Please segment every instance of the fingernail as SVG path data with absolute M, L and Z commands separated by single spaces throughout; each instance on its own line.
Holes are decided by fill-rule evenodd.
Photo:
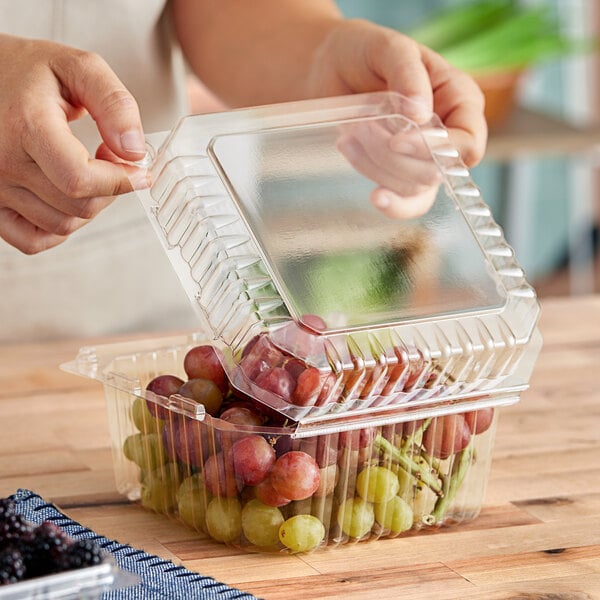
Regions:
M 151 184 L 151 179 L 150 175 L 148 171 L 144 169 L 138 169 L 129 176 L 129 179 L 133 189 L 138 190 L 149 188 Z
M 145 147 L 145 139 L 143 133 L 137 129 L 131 130 L 122 133 L 120 139 L 122 147 L 125 151 L 144 154 L 146 150 Z

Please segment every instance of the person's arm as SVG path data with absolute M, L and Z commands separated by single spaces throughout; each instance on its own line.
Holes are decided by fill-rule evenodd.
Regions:
M 441 56 L 397 31 L 362 20 L 343 19 L 333 1 L 324 0 L 172 0 L 175 30 L 185 56 L 199 78 L 231 106 L 254 105 L 300 99 L 385 90 L 395 91 L 416 102 L 407 103 L 405 115 L 416 120 L 427 119 L 433 111 L 441 118 L 464 162 L 471 167 L 483 157 L 487 138 L 483 94 L 471 77 L 450 65 Z M 433 193 L 422 194 L 422 186 L 433 186 L 437 181 L 433 178 L 415 185 L 413 196 L 394 186 L 378 188 L 371 198 L 375 206 L 390 216 L 406 218 L 424 213 L 433 201 Z M 385 157 L 386 164 L 373 164 L 368 168 L 373 180 L 382 183 L 376 172 L 383 170 L 398 172 L 407 158 L 390 140 L 389 152 Z M 370 152 L 355 139 L 355 149 L 348 147 L 347 155 L 351 162 L 359 162 Z
M 111 196 L 132 190 L 132 185 L 145 188 L 149 183 L 147 172 L 129 165 L 114 164 L 120 161 L 133 161 L 143 158 L 145 150 L 139 111 L 135 100 L 104 61 L 97 55 L 51 42 L 26 39 L 0 34 L 0 238 L 27 254 L 33 254 L 57 245 L 86 223 L 113 200 Z M 86 149 L 72 133 L 68 123 L 88 111 L 94 119 L 104 141 L 95 158 L 90 157 Z
M 309 96 L 306 83 L 313 65 L 313 53 L 342 18 L 334 2 L 323 0 L 171 0 L 174 24 L 179 42 L 190 65 L 203 82 L 231 107 L 255 105 L 298 99 Z

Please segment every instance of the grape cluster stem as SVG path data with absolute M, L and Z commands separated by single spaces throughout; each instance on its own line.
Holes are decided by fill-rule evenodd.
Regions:
M 443 486 L 437 473 L 434 473 L 428 463 L 422 464 L 416 462 L 409 456 L 383 437 L 380 433 L 375 438 L 374 445 L 379 451 L 389 456 L 394 461 L 421 481 L 439 496 L 443 493 Z

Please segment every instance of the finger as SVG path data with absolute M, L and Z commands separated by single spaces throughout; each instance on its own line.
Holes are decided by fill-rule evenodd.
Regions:
M 49 233 L 38 228 L 12 209 L 5 207 L 0 207 L 0 237 L 8 243 L 22 252 L 29 255 L 38 253 L 56 246 L 65 241 L 68 237 Z
M 70 216 L 79 217 L 83 219 L 92 219 L 114 201 L 115 196 L 99 196 L 87 198 L 70 198 L 53 185 L 35 163 L 31 162 L 23 169 L 24 176 L 23 179 L 27 184 L 23 186 L 39 198 L 43 198 L 46 203 L 57 210 Z
M 409 38 L 395 31 L 381 28 L 381 33 L 370 48 L 369 61 L 373 69 L 386 83 L 389 90 L 398 92 L 409 99 L 402 108 L 403 114 L 421 123 L 430 118 L 434 105 L 430 77 L 426 67 L 423 62 L 419 45 Z
M 424 162 L 432 162 L 431 148 L 425 143 L 422 134 L 410 129 L 409 131 L 393 134 L 388 141 L 388 148 L 394 152 L 409 156 Z
M 117 155 L 108 147 L 106 143 L 101 143 L 98 147 L 95 154 L 95 158 L 98 159 L 115 163 L 116 164 L 121 164 L 132 167 L 131 163 L 125 161 Z M 146 154 L 142 160 L 143 161 L 137 161 L 133 166 L 141 168 L 141 164 L 148 155 Z
M 376 183 L 402 196 L 411 197 L 426 191 L 431 185 L 436 185 L 440 178 L 438 171 L 432 172 L 430 164 L 404 156 L 395 155 L 395 153 L 388 152 L 392 159 L 384 155 L 383 159 L 396 164 L 396 174 L 386 168 L 381 167 L 382 149 L 373 148 L 366 150 L 364 145 L 355 138 L 346 137 L 338 141 L 338 147 L 351 165 L 360 173 Z
M 408 183 L 412 182 L 426 186 L 437 184 L 441 180 L 441 175 L 437 166 L 432 160 L 430 152 L 420 136 L 403 133 L 396 136 L 384 127 L 387 120 L 379 120 L 357 124 L 353 129 L 353 135 L 364 149 L 373 164 L 377 165 L 380 170 L 385 171 L 396 180 Z
M 82 52 L 77 54 L 71 54 L 56 64 L 54 72 L 69 92 L 69 100 L 72 104 L 84 106 L 96 123 L 102 138 L 113 152 L 125 160 L 133 161 L 142 159 L 145 153 L 145 142 L 139 109 L 135 99 L 104 60 L 98 54 Z
M 59 110 L 48 110 L 38 121 L 38 125 L 29 129 L 23 139 L 23 147 L 33 161 L 37 163 L 46 176 L 61 192 L 72 198 L 86 198 L 98 196 L 112 196 L 128 192 L 134 189 L 141 189 L 150 186 L 150 179 L 147 171 L 131 165 L 117 164 L 102 160 L 91 159 L 83 144 L 72 134 L 68 124 Z
M 419 122 L 423 122 L 430 118 L 433 108 L 433 97 L 428 73 L 421 59 L 419 46 L 411 39 L 393 30 L 362 20 L 345 20 L 333 38 L 337 72 L 346 89 L 346 93 L 390 90 L 398 92 L 403 96 L 397 100 L 400 104 L 398 110 L 406 116 Z
M 405 124 L 398 120 L 398 117 L 393 116 L 388 118 L 380 118 L 368 122 L 350 123 L 339 126 L 339 130 L 342 134 L 356 137 L 360 139 L 362 137 L 359 132 L 360 127 L 367 126 L 372 129 L 380 143 L 385 145 L 394 152 L 424 161 L 432 161 L 431 149 L 428 144 L 424 141 L 422 133 L 412 124 L 407 122 Z
M 465 73 L 453 67 L 438 54 L 427 48 L 422 48 L 423 59 L 429 71 L 434 92 L 435 111 L 449 131 L 450 138 L 467 166 L 471 166 L 477 163 L 483 157 L 487 141 L 487 125 L 484 114 L 484 98 L 480 89 L 473 79 Z
M 369 197 L 372 205 L 389 218 L 406 220 L 409 219 L 417 218 L 427 213 L 434 203 L 437 195 L 438 187 L 433 187 L 421 193 L 411 197 L 404 197 L 394 193 L 388 189 L 379 187 L 374 190 Z
M 37 228 L 48 233 L 64 237 L 69 235 L 87 223 L 88 220 L 66 214 L 47 204 L 28 190 L 16 187 L 2 189 L 1 197 L 3 206 L 11 209 Z
M 485 153 L 487 142 L 487 124 L 483 116 L 474 123 L 473 121 L 478 113 L 478 109 L 470 104 L 464 104 L 455 109 L 447 115 L 445 123 L 449 133 L 449 137 L 452 144 L 458 151 L 461 158 L 468 167 L 472 167 L 480 162 Z

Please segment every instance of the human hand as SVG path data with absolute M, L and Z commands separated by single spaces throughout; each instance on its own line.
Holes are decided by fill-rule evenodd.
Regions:
M 331 31 L 317 51 L 309 74 L 307 95 L 315 97 L 387 90 L 398 92 L 408 99 L 401 112 L 416 123 L 427 122 L 434 111 L 449 131 L 450 140 L 467 166 L 475 165 L 482 158 L 487 138 L 483 94 L 471 77 L 447 63 L 441 56 L 398 32 L 361 20 L 341 20 Z M 387 216 L 395 218 L 411 218 L 425 213 L 434 201 L 440 179 L 439 171 L 432 161 L 422 140 L 413 132 L 397 132 L 374 122 L 346 132 L 338 142 L 339 149 L 356 169 L 380 185 L 371 193 L 371 202 Z
M 0 97 L 0 237 L 23 252 L 33 254 L 60 244 L 112 202 L 116 195 L 149 185 L 149 176 L 145 170 L 123 163 L 142 159 L 145 153 L 144 139 L 138 107 L 135 100 L 105 62 L 97 55 L 54 43 L 0 35 L 0 80 L 3 88 Z M 104 142 L 92 158 L 81 142 L 72 134 L 68 123 L 83 116 L 87 111 L 94 119 Z

